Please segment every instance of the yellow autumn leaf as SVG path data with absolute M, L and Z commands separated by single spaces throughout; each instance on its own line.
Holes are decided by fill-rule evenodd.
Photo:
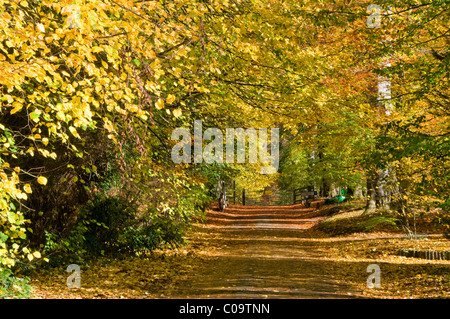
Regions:
M 36 27 L 39 32 L 44 33 L 45 33 L 45 27 L 42 23 L 38 23 L 37 25 L 36 23 Z
M 31 187 L 30 184 L 25 184 L 24 187 L 24 191 L 27 193 L 32 193 Z
M 182 113 L 181 109 L 177 108 L 178 109 L 173 110 L 172 114 L 173 112 L 173 114 L 176 118 L 180 117 Z
M 111 123 L 108 119 L 106 122 L 105 120 L 104 127 L 105 128 L 110 132 L 114 131 L 114 128 L 112 122 Z
M 170 94 L 169 94 L 166 100 L 166 103 L 170 104 L 174 102 L 176 99 L 176 97 L 174 95 Z
M 8 94 L 7 94 L 3 96 L 4 100 L 5 98 L 8 103 L 12 103 L 14 100 L 12 96 Z
M 10 112 L 10 114 L 14 114 L 18 112 L 22 109 L 23 105 L 21 103 L 17 102 L 13 102 L 12 104 L 13 108 Z
M 155 107 L 159 110 L 163 108 L 164 108 L 164 100 L 160 99 L 158 99 L 158 100 L 155 105 L 157 106 Z
M 173 68 L 173 74 L 177 77 L 179 77 L 181 75 L 182 71 L 180 68 Z
M 25 152 L 31 155 L 32 156 L 34 156 L 34 149 L 35 148 L 31 147 Z
M 42 185 L 46 185 L 47 183 L 47 178 L 43 176 L 39 176 L 37 180 L 38 183 Z
M 33 256 L 36 258 L 41 258 L 41 255 L 39 251 L 35 251 L 34 253 L 33 251 Z
M 74 136 L 77 138 L 78 138 L 80 137 L 76 129 L 72 126 L 71 127 L 70 125 L 69 130 L 72 134 Z

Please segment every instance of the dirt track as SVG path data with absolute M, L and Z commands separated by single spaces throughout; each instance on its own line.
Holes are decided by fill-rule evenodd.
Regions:
M 37 272 L 32 277 L 35 298 L 193 298 L 357 298 L 361 297 L 376 298 L 450 298 L 449 260 L 429 260 L 396 256 L 392 247 L 409 247 L 417 245 L 447 249 L 448 242 L 444 239 L 414 240 L 403 239 L 401 234 L 387 233 L 364 233 L 333 237 L 325 236 L 311 228 L 325 218 L 330 209 L 315 210 L 301 206 L 246 206 L 232 205 L 224 212 L 218 212 L 214 207 L 208 211 L 206 223 L 197 223 L 190 233 L 187 245 L 174 249 L 162 249 L 145 256 L 121 258 L 103 258 L 83 266 L 81 289 L 69 289 L 66 284 L 67 276 L 66 265 L 46 271 Z M 375 263 L 381 267 L 381 289 L 367 289 L 367 266 Z
M 216 246 L 215 258 L 207 263 L 200 269 L 195 277 L 178 290 L 179 295 L 169 297 L 192 298 L 347 298 L 357 295 L 349 286 L 334 279 L 333 272 L 333 261 L 323 261 L 323 253 L 316 242 L 305 236 L 305 231 L 326 217 L 317 215 L 312 208 L 305 208 L 301 205 L 291 206 L 248 206 L 232 205 L 223 212 L 213 210 L 208 212 L 206 224 L 201 227 L 212 244 Z

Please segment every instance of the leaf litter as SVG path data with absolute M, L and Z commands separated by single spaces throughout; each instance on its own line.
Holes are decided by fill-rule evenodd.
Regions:
M 260 298 L 450 298 L 450 277 L 449 272 L 450 260 L 427 260 L 419 258 L 409 258 L 397 255 L 398 249 L 426 249 L 449 250 L 448 241 L 436 233 L 423 239 L 408 240 L 399 233 L 385 232 L 381 228 L 375 232 L 330 236 L 317 230 L 317 226 L 327 217 L 322 209 L 307 209 L 298 205 L 274 210 L 270 206 L 258 207 L 231 205 L 223 214 L 213 207 L 208 211 L 206 223 L 195 223 L 187 236 L 187 245 L 173 249 L 159 249 L 145 256 L 118 258 L 102 258 L 82 266 L 81 288 L 69 289 L 66 284 L 67 276 L 65 265 L 49 270 L 41 270 L 31 277 L 34 290 L 34 298 L 140 298 L 227 298 L 231 297 Z M 367 267 L 370 263 L 379 265 L 381 273 L 381 288 L 367 288 Z M 258 218 L 263 214 L 265 219 Z

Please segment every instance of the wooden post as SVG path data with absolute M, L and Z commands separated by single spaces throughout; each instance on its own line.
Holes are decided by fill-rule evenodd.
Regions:
M 243 189 L 242 194 L 242 202 L 244 206 L 245 204 L 245 189 Z
M 236 204 L 236 191 L 235 186 L 235 182 L 233 179 L 233 204 Z

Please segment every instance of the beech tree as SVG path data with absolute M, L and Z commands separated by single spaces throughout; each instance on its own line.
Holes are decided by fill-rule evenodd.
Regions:
M 1 92 L 0 139 L 0 263 L 8 267 L 13 266 L 18 257 L 37 258 L 41 255 L 24 242 L 27 234 L 41 244 L 46 227 L 75 223 L 80 205 L 86 204 L 105 182 L 113 184 L 131 200 L 152 208 L 155 213 L 182 220 L 186 214 L 178 208 L 184 201 L 185 209 L 201 204 L 200 195 L 191 196 L 194 189 L 203 195 L 206 181 L 200 164 L 173 164 L 170 159 L 171 133 L 175 127 L 191 128 L 195 119 L 202 120 L 205 127 L 281 127 L 288 144 L 291 163 L 284 163 L 284 177 L 307 166 L 309 176 L 295 176 L 328 187 L 332 184 L 356 185 L 367 179 L 369 203 L 376 203 L 374 190 L 389 189 L 395 209 L 406 213 L 411 205 L 421 204 L 448 207 L 449 138 L 448 79 L 448 3 L 439 1 L 385 1 L 379 4 L 381 11 L 380 27 L 368 28 L 368 2 L 352 1 L 240 1 L 140 1 L 118 0 L 72 1 L 0 1 L 0 88 Z M 270 184 L 275 176 L 259 176 L 259 164 L 235 167 L 235 177 L 242 185 L 257 177 L 259 188 Z M 390 80 L 392 111 L 387 114 L 381 104 L 376 90 L 381 76 Z M 313 167 L 304 163 L 312 151 L 320 154 Z M 378 172 L 394 172 L 385 182 Z

